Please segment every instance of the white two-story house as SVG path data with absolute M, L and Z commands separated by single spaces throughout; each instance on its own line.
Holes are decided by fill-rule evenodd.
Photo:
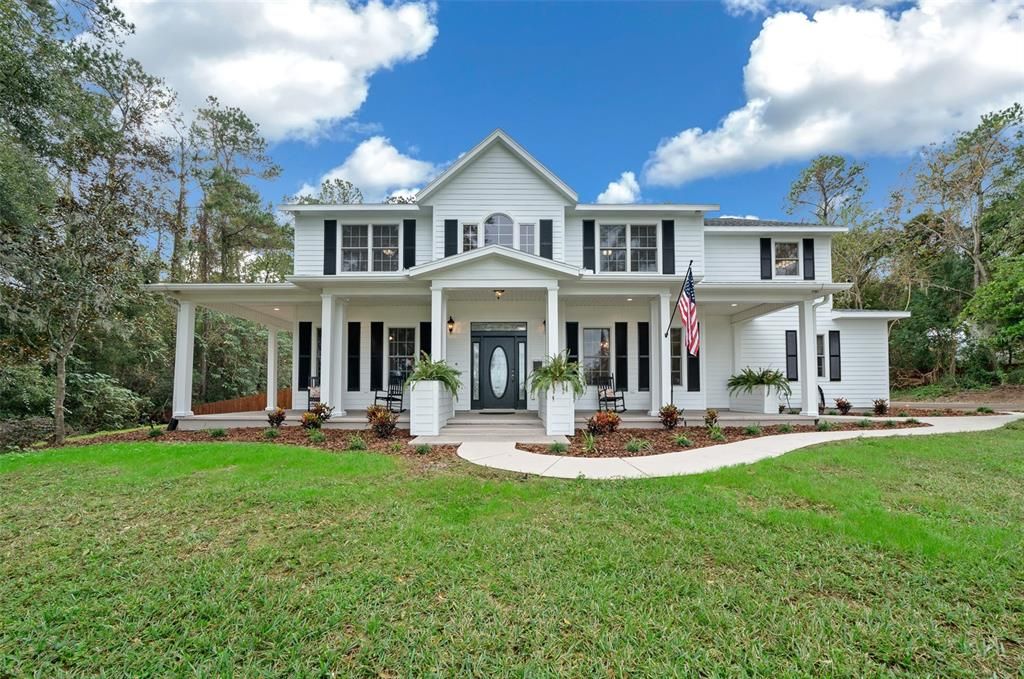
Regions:
M 293 408 L 305 408 L 310 383 L 320 386 L 320 400 L 334 406 L 337 414 L 364 409 L 391 380 L 402 380 L 422 351 L 461 370 L 463 386 L 455 410 L 537 410 L 538 404 L 527 388 L 529 373 L 544 357 L 564 351 L 581 363 L 590 384 L 613 378 L 631 412 L 655 414 L 663 404 L 673 403 L 685 409 L 731 408 L 727 378 L 744 367 L 782 369 L 793 386 L 790 407 L 816 415 L 821 392 L 830 408 L 835 397 L 845 397 L 858 407 L 889 396 L 887 322 L 905 313 L 834 310 L 831 295 L 848 287 L 832 281 L 831 242 L 841 227 L 768 221 L 709 218 L 715 204 L 646 204 L 612 205 L 580 203 L 576 192 L 500 129 L 487 137 L 420 191 L 414 204 L 284 205 L 295 219 L 294 273 L 286 282 L 270 284 L 161 284 L 153 287 L 178 301 L 173 416 L 181 420 L 191 417 L 194 317 L 197 304 L 239 316 L 292 335 L 294 350 L 292 365 Z M 685 353 L 679 317 L 672 310 L 690 262 L 695 277 L 701 347 L 697 357 Z M 277 375 L 277 332 L 269 333 L 268 374 Z M 578 410 L 596 409 L 596 389 L 590 389 L 576 404 Z M 276 405 L 270 387 L 267 407 Z

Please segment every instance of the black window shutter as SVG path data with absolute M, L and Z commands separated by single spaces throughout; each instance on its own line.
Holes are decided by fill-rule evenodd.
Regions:
M 357 321 L 349 321 L 347 327 L 347 390 L 357 392 L 360 390 L 360 347 L 361 323 Z
M 569 361 L 578 363 L 580 359 L 579 356 L 579 322 L 565 322 L 566 339 L 566 345 Z
M 625 322 L 616 322 L 614 327 L 615 335 L 615 375 L 614 375 L 616 387 L 624 391 L 628 390 L 629 381 L 628 372 L 628 324 Z
M 786 376 L 788 380 L 795 381 L 799 379 L 798 362 L 798 350 L 797 331 L 793 330 L 785 330 L 785 337 L 786 365 Z
M 650 335 L 648 322 L 638 322 L 637 326 L 638 342 L 638 391 L 650 391 Z
M 815 269 L 814 238 L 805 238 L 803 241 L 803 280 L 815 280 Z
M 300 322 L 298 334 L 298 390 L 307 390 L 309 386 L 309 381 L 311 370 L 312 342 L 312 322 Z
M 761 280 L 771 280 L 773 267 L 772 244 L 770 238 L 760 238 L 760 245 Z
M 407 269 L 415 266 L 416 252 L 416 219 L 405 219 L 403 222 L 403 267 Z
M 675 275 L 675 249 L 674 220 L 662 220 L 662 274 Z
M 326 275 L 332 275 L 336 274 L 337 249 L 337 236 L 338 232 L 336 220 L 324 220 L 324 230 L 323 235 L 324 249 L 323 272 Z
M 596 266 L 595 225 L 595 220 L 583 220 L 583 268 L 596 272 Z
M 686 355 L 687 392 L 698 392 L 701 390 L 700 381 L 700 363 L 699 356 L 692 356 L 687 350 Z M 701 325 L 698 322 L 698 331 Z
M 370 353 L 370 390 L 378 390 L 382 389 L 383 360 L 384 340 L 384 322 L 374 321 L 371 324 Z
M 454 219 L 446 219 L 444 222 L 444 255 L 445 257 L 457 254 L 458 250 L 458 221 Z
M 829 350 L 829 373 L 830 381 L 841 381 L 841 367 L 840 344 L 840 332 L 836 330 L 831 330 L 828 332 Z
M 549 219 L 539 219 L 540 228 L 539 251 L 541 257 L 553 259 L 553 220 Z
M 420 336 L 419 349 L 421 353 L 425 353 L 428 355 L 432 355 L 432 327 L 430 321 L 420 322 Z

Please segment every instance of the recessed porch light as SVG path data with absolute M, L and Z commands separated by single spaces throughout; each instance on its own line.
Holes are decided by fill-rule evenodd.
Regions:
M 733 307 L 737 307 L 738 305 L 737 303 L 733 303 L 729 306 Z
M 282 310 L 278 307 L 274 307 L 273 310 L 275 311 L 279 311 Z
M 501 299 L 505 292 L 505 290 L 503 289 L 495 289 L 494 291 L 495 297 L 498 301 L 499 300 Z
M 634 299 L 630 297 L 625 300 L 628 302 L 632 302 L 633 300 Z

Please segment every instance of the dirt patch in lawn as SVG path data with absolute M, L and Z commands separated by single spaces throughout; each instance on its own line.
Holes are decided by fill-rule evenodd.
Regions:
M 164 431 L 158 436 L 151 436 L 148 429 L 137 430 L 100 435 L 77 441 L 69 441 L 64 445 L 69 447 L 122 442 L 139 442 L 144 441 L 186 443 L 218 441 L 293 445 L 337 452 L 353 450 L 353 437 L 362 438 L 367 451 L 403 457 L 432 467 L 455 460 L 457 445 L 430 444 L 428 452 L 417 452 L 417 446 L 408 445 L 413 438 L 407 430 L 398 430 L 389 438 L 378 438 L 371 430 L 322 429 L 326 439 L 322 444 L 310 442 L 308 431 L 296 426 L 277 428 L 277 438 L 266 438 L 262 428 L 238 428 L 224 429 L 225 435 L 218 437 L 211 436 L 210 430 L 198 431 Z
M 884 420 L 867 423 L 849 422 L 829 422 L 830 429 L 820 431 L 815 425 L 775 425 L 756 428 L 738 427 L 725 427 L 721 429 L 725 440 L 714 440 L 706 427 L 680 427 L 672 430 L 656 429 L 620 429 L 614 433 L 595 435 L 595 449 L 588 451 L 584 445 L 584 430 L 578 430 L 569 440 L 568 449 L 561 453 L 552 452 L 549 444 L 517 444 L 517 449 L 537 453 L 583 457 L 638 457 L 662 453 L 703 448 L 747 439 L 780 434 L 822 431 L 862 431 L 882 429 L 897 429 L 930 426 L 924 423 L 893 420 Z M 642 449 L 634 452 L 627 450 L 627 446 L 631 440 L 646 442 Z M 687 446 L 676 441 L 681 436 L 686 437 L 691 445 Z

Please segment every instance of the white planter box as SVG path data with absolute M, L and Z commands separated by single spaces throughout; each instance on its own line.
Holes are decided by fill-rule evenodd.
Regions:
M 415 436 L 437 436 L 453 415 L 454 402 L 451 395 L 439 381 L 421 381 L 413 384 L 410 390 L 410 433 Z
M 784 403 L 784 399 L 772 388 L 761 385 L 756 387 L 750 392 L 739 392 L 730 395 L 730 411 L 777 415 L 780 403 Z
M 546 434 L 550 436 L 561 435 L 572 436 L 575 430 L 575 398 L 572 391 L 558 388 L 544 392 L 540 395 L 539 404 L 539 413 L 545 426 Z

